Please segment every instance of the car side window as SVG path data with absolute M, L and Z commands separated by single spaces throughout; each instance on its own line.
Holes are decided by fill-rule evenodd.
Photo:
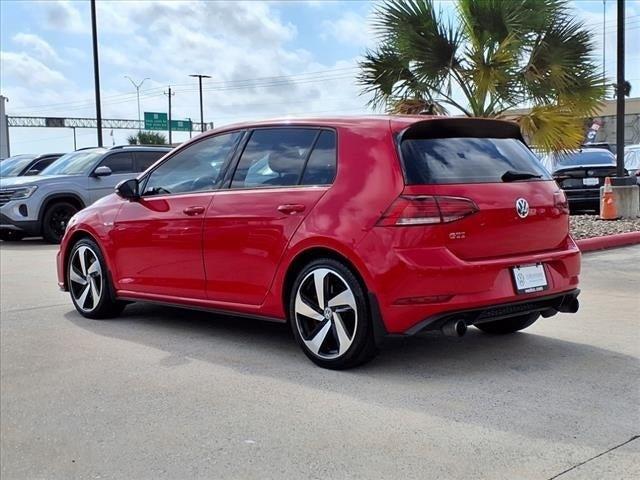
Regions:
M 135 151 L 136 163 L 136 171 L 141 172 L 145 171 L 159 159 L 167 153 L 167 151 Z
M 222 181 L 225 166 L 234 152 L 243 132 L 232 132 L 207 138 L 185 148 L 169 158 L 151 172 L 144 188 L 143 195 L 170 194 L 212 190 L 218 188 Z
M 327 185 L 332 183 L 336 174 L 336 135 L 334 131 L 324 130 L 320 135 L 315 145 L 305 168 L 301 184 L 304 185 Z
M 101 161 L 99 166 L 105 166 L 110 168 L 113 174 L 134 173 L 133 162 L 133 157 L 131 152 L 120 152 L 118 153 L 111 154 Z
M 275 128 L 254 130 L 242 154 L 232 180 L 231 188 L 259 188 L 279 186 L 290 186 L 298 184 L 309 151 L 318 133 L 318 130 L 301 128 Z
M 40 172 L 50 165 L 56 159 L 54 158 L 45 158 L 34 163 L 29 170 L 34 170 Z

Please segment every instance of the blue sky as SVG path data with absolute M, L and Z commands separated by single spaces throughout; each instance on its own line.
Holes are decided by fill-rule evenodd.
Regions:
M 237 121 L 287 115 L 314 114 L 355 114 L 369 111 L 354 81 L 357 61 L 366 48 L 376 45 L 369 26 L 374 3 L 353 1 L 336 1 L 168 2 L 98 1 L 103 117 L 108 118 L 137 118 L 135 91 L 125 74 L 138 81 L 150 77 L 142 86 L 142 111 L 166 111 L 167 98 L 162 93 L 171 84 L 175 91 L 173 117 L 199 119 L 197 84 L 188 74 L 203 73 L 214 77 L 205 83 L 205 119 L 219 125 Z M 94 117 L 89 3 L 84 1 L 4 1 L 0 1 L 0 91 L 10 99 L 6 109 L 9 115 Z M 74 147 L 71 129 L 11 128 L 12 154 L 28 152 L 67 151 Z M 640 93 L 640 55 L 635 47 L 640 44 L 640 1 L 627 1 L 627 77 L 632 81 L 635 97 Z M 602 0 L 572 2 L 574 12 L 593 30 L 599 50 L 602 44 Z M 615 0 L 607 0 L 607 75 L 615 75 Z M 95 130 L 78 130 L 78 147 L 95 145 Z M 113 130 L 115 143 L 125 143 L 130 131 Z M 450 1 L 439 3 L 445 12 L 453 10 Z M 188 139 L 188 133 L 175 133 L 174 140 Z M 105 141 L 111 143 L 110 131 L 104 131 Z

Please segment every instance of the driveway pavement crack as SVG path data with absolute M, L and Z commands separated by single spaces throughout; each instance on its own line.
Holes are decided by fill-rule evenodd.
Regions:
M 556 479 L 565 474 L 591 461 L 609 453 L 631 442 L 640 438 L 640 435 L 634 435 L 629 439 L 611 448 L 592 457 L 569 468 L 559 473 L 554 476 L 549 478 L 548 480 L 552 480 Z

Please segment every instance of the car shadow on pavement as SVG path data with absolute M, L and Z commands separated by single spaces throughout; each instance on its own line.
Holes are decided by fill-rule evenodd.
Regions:
M 455 421 L 462 421 L 540 439 L 554 439 L 598 446 L 604 446 L 609 439 L 603 432 L 625 432 L 638 425 L 637 390 L 630 379 L 639 377 L 640 369 L 636 358 L 613 351 L 527 332 L 504 336 L 486 335 L 472 328 L 463 339 L 452 339 L 436 334 L 421 334 L 385 348 L 374 361 L 355 369 L 337 372 L 315 367 L 304 355 L 295 343 L 287 325 L 154 305 L 134 304 L 128 306 L 120 318 L 113 320 L 88 320 L 73 311 L 64 314 L 68 320 L 92 333 L 136 343 L 166 352 L 167 356 L 158 363 L 161 368 L 174 368 L 194 360 L 234 369 L 244 374 L 269 377 L 347 396 L 371 404 L 402 407 Z M 629 411 L 629 417 L 620 416 L 620 411 Z M 562 321 L 554 318 L 541 321 Z

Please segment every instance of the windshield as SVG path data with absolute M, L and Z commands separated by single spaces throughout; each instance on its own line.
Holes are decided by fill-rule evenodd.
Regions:
M 95 163 L 106 151 L 106 149 L 98 148 L 94 149 L 71 152 L 62 156 L 55 162 L 41 172 L 41 175 L 67 175 L 88 174 L 93 167 Z
M 625 168 L 628 170 L 640 170 L 640 149 L 636 150 L 630 150 L 626 152 L 624 158 Z
M 23 154 L 7 158 L 0 163 L 0 177 L 8 177 L 15 176 L 19 175 L 24 168 L 37 156 L 35 155 Z
M 587 150 L 580 152 L 570 153 L 566 155 L 560 155 L 555 158 L 556 161 L 555 168 L 561 168 L 574 166 L 597 165 L 615 165 L 615 157 L 609 151 L 591 151 Z

